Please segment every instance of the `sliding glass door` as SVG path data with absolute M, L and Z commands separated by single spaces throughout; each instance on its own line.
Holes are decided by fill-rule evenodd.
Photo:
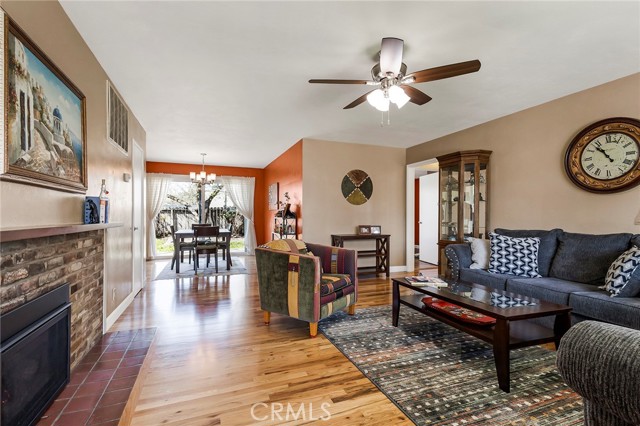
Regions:
M 175 230 L 190 229 L 193 224 L 204 223 L 216 225 L 221 228 L 231 230 L 232 234 L 231 250 L 244 251 L 244 217 L 238 213 L 226 194 L 224 187 L 214 184 L 199 185 L 191 182 L 188 177 L 176 175 L 172 178 L 163 207 L 156 219 L 156 249 L 159 256 L 169 256 L 173 254 L 173 243 L 170 226 L 174 226 Z

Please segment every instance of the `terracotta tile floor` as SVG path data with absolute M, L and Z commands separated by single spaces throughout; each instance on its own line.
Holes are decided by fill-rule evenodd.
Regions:
M 68 385 L 49 408 L 37 424 L 39 426 L 79 426 L 86 425 L 117 426 L 132 389 L 155 334 L 156 328 L 146 329 L 114 332 L 105 334 L 100 341 L 85 357 L 73 371 Z

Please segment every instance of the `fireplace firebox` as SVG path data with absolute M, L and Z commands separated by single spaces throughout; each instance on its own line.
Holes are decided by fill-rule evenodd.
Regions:
M 70 380 L 70 312 L 69 285 L 65 284 L 3 315 L 0 319 L 1 393 L 1 424 L 19 426 L 33 426 Z

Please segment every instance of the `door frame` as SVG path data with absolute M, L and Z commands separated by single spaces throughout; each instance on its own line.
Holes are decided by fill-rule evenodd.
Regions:
M 406 263 L 405 267 L 405 271 L 409 272 L 414 271 L 415 267 L 414 253 L 415 251 L 414 245 L 415 227 L 415 192 L 415 172 L 418 167 L 438 162 L 436 158 L 432 158 L 426 160 L 406 165 L 406 236 L 405 259 Z
M 132 237 L 131 241 L 132 257 L 132 285 L 131 290 L 134 297 L 137 293 L 135 290 L 135 270 L 136 268 L 134 250 L 136 249 L 135 244 L 135 210 L 134 206 L 136 193 L 136 187 L 135 183 L 136 175 L 135 160 L 137 155 L 142 155 L 142 160 L 143 170 L 141 171 L 142 187 L 140 196 L 142 197 L 141 210 L 142 217 L 141 224 L 139 231 L 141 236 L 140 241 L 141 257 L 141 280 L 140 291 L 145 287 L 146 275 L 145 267 L 146 251 L 146 195 L 146 188 L 145 171 L 146 167 L 145 160 L 145 152 L 139 144 L 132 138 L 132 203 L 131 216 L 132 224 L 131 229 Z

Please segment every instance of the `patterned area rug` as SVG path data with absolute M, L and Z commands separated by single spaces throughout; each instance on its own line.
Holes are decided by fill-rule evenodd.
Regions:
M 246 274 L 247 270 L 245 266 L 243 257 L 232 256 L 232 265 L 229 271 L 226 270 L 226 260 L 222 260 L 220 255 L 218 262 L 218 273 L 215 272 L 215 267 L 213 259 L 211 261 L 208 268 L 205 267 L 206 263 L 205 257 L 203 256 L 200 261 L 201 266 L 198 270 L 198 276 L 222 276 L 238 274 Z M 170 260 L 163 269 L 153 280 L 163 280 L 181 278 L 193 277 L 195 276 L 193 263 L 183 262 L 180 266 L 180 274 L 176 274 L 175 269 L 171 270 L 171 261 Z
M 391 326 L 391 306 L 362 309 L 352 317 L 341 312 L 318 323 L 320 330 L 345 356 L 415 423 L 421 425 L 477 425 L 566 426 L 583 424 L 582 399 L 567 387 L 555 367 L 556 352 L 537 346 L 511 351 L 511 393 L 504 393 L 498 387 L 497 379 L 491 346 L 471 336 L 405 307 L 401 307 L 398 328 Z

